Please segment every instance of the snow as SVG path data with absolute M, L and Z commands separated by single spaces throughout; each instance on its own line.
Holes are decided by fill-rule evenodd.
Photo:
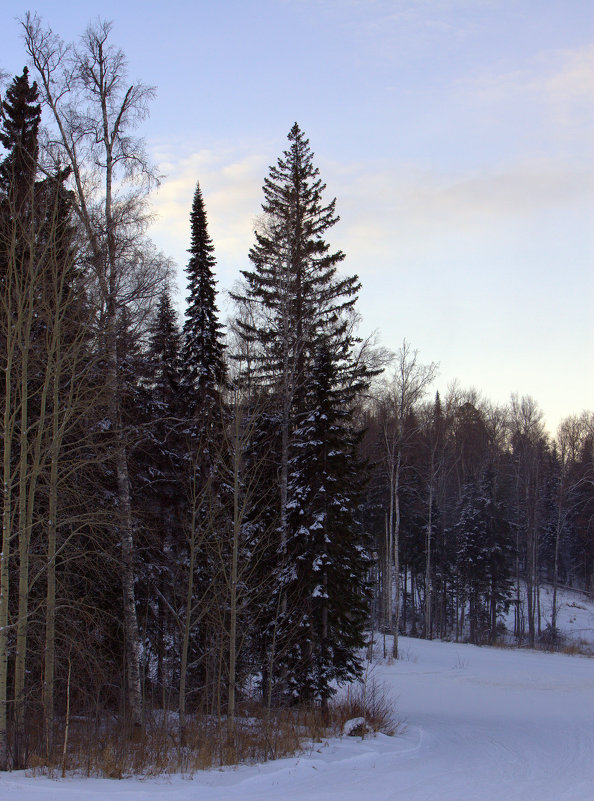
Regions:
M 357 731 L 360 735 L 369 731 L 364 717 L 356 717 L 345 722 L 342 729 L 343 736 L 356 736 Z
M 167 801 L 381 801 L 594 801 L 594 660 L 587 657 L 522 650 L 512 650 L 400 638 L 401 659 L 392 663 L 377 661 L 370 667 L 367 680 L 382 684 L 396 700 L 397 717 L 405 722 L 404 730 L 396 736 L 347 737 L 313 744 L 302 756 L 256 765 L 197 773 L 193 778 L 178 776 L 146 780 L 69 779 L 63 780 L 29 776 L 22 772 L 0 774 L 0 799 L 30 801 Z
M 562 644 L 569 646 L 577 644 L 582 652 L 589 653 L 594 656 L 594 604 L 585 592 L 565 587 L 559 587 L 557 597 L 557 626 L 561 636 Z M 551 624 L 552 615 L 553 591 L 551 585 L 545 585 L 540 588 L 541 624 L 541 631 Z M 504 619 L 508 634 L 508 641 L 513 643 L 514 611 L 511 607 Z M 526 602 L 526 588 L 522 583 L 522 597 L 525 608 Z

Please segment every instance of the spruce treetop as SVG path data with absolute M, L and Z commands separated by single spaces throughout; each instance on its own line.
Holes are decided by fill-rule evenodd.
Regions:
M 14 182 L 31 185 L 37 168 L 38 148 L 38 136 L 41 117 L 41 108 L 38 102 L 39 93 L 36 82 L 30 85 L 27 66 L 21 76 L 16 76 L 7 90 L 5 98 L 2 103 L 2 123 L 0 129 L 0 142 L 9 153 L 0 165 L 0 184 L 6 192 Z
M 168 290 L 164 290 L 161 294 L 151 331 L 149 356 L 152 362 L 152 367 L 154 375 L 155 393 L 160 402 L 179 391 L 180 358 L 179 354 L 181 337 L 178 329 L 177 318 Z
M 290 365 L 295 385 L 303 384 L 306 367 L 321 340 L 331 338 L 337 341 L 347 332 L 346 311 L 355 304 L 360 285 L 357 276 L 337 277 L 337 267 L 345 258 L 343 251 L 332 251 L 324 236 L 338 221 L 335 198 L 326 203 L 323 197 L 326 187 L 320 178 L 308 140 L 295 122 L 288 135 L 289 145 L 264 180 L 263 218 L 255 233 L 255 243 L 248 254 L 254 269 L 242 271 L 245 282 L 244 293 L 232 295 L 235 299 L 252 306 L 254 322 L 239 322 L 238 326 L 245 340 L 260 344 L 262 352 L 259 357 L 263 374 L 273 375 L 282 362 Z
M 209 235 L 205 208 L 200 187 L 197 182 L 190 216 L 191 234 L 190 259 L 186 268 L 189 293 L 187 300 L 186 318 L 183 328 L 183 338 L 182 361 L 186 376 L 185 382 L 189 392 L 202 396 L 202 403 L 207 395 L 214 400 L 218 395 L 218 389 L 225 379 L 226 369 L 224 362 L 224 345 L 222 339 L 222 327 L 218 320 L 218 311 L 216 303 L 216 281 L 213 273 L 216 263 L 213 245 Z

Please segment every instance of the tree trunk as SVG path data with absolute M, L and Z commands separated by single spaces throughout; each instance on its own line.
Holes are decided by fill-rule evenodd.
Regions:
M 428 519 L 426 531 L 426 550 L 425 573 L 425 613 L 424 634 L 427 639 L 432 639 L 432 589 L 431 572 L 432 568 L 431 561 L 432 533 L 433 493 L 433 484 L 431 480 L 429 488 L 428 513 Z
M 195 562 L 196 558 L 196 504 L 197 500 L 194 492 L 190 538 L 190 555 L 186 594 L 185 615 L 181 655 L 179 695 L 178 705 L 179 709 L 179 728 L 181 745 L 185 745 L 186 729 L 186 688 L 188 659 L 193 603 Z
M 241 526 L 240 503 L 240 461 L 241 457 L 239 433 L 239 415 L 235 414 L 235 428 L 233 446 L 233 533 L 231 561 L 231 571 L 229 584 L 230 598 L 229 651 L 229 679 L 227 717 L 229 735 L 233 734 L 234 729 L 235 709 L 237 640 L 237 593 L 239 542 Z
M 527 530 L 527 561 L 526 582 L 527 604 L 528 628 L 528 639 L 529 647 L 533 648 L 535 644 L 535 540 L 534 521 L 532 515 L 533 510 L 529 507 L 529 516 Z M 528 502 L 530 505 L 530 498 Z
M 28 358 L 28 345 L 31 329 L 30 316 L 22 333 L 20 369 L 20 426 L 19 437 L 20 443 L 18 469 L 18 541 L 19 563 L 18 594 L 18 609 L 16 625 L 16 643 L 14 677 L 14 721 L 15 725 L 13 766 L 18 769 L 24 767 L 25 705 L 26 653 L 27 648 L 29 589 L 29 554 L 31 531 L 28 524 L 29 454 L 29 439 L 28 401 L 29 393 Z
M 50 471 L 50 476 L 47 533 L 47 555 L 46 560 L 47 578 L 46 601 L 46 620 L 43 685 L 43 701 L 45 721 L 46 746 L 49 758 L 53 749 L 54 707 L 55 640 L 56 594 L 56 532 L 58 508 L 58 458 L 57 453 L 52 456 Z M 53 443 L 57 442 L 58 432 L 56 428 L 57 408 L 54 407 Z
M 562 527 L 562 511 L 561 500 L 559 497 L 558 504 L 558 509 L 556 525 L 555 538 L 554 564 L 553 585 L 553 596 L 551 622 L 551 635 L 554 644 L 557 640 L 557 617 L 558 605 L 557 607 L 559 564 L 559 550 Z
M 116 456 L 117 481 L 119 505 L 122 516 L 121 538 L 122 558 L 122 578 L 124 609 L 124 621 L 125 631 L 129 713 L 134 732 L 133 737 L 137 737 L 142 726 L 142 708 L 139 631 L 136 608 L 134 581 L 135 577 L 134 566 L 134 549 L 132 535 L 132 518 L 130 501 L 128 467 L 125 446 L 120 442 Z
M 117 484 L 121 556 L 124 636 L 125 640 L 128 690 L 128 711 L 133 729 L 133 737 L 137 738 L 142 727 L 142 707 L 139 630 L 135 598 L 135 583 L 133 529 L 127 454 L 120 409 L 120 393 L 118 379 L 117 324 L 115 295 L 116 273 L 114 266 L 110 272 L 110 287 L 111 293 L 108 304 L 108 315 L 107 334 L 109 361 L 107 379 L 111 420 L 115 435 L 114 456 Z
M 400 622 L 400 572 L 399 549 L 400 521 L 400 504 L 399 491 L 400 487 L 401 451 L 399 447 L 397 456 L 395 473 L 394 478 L 394 506 L 393 511 L 394 515 L 392 544 L 393 550 L 394 576 L 394 594 L 395 600 L 393 629 L 393 657 L 398 660 L 398 642 Z
M 8 768 L 8 645 L 9 599 L 9 568 L 12 531 L 12 477 L 11 470 L 14 414 L 13 410 L 12 372 L 14 352 L 14 342 L 11 326 L 7 326 L 6 337 L 6 361 L 4 383 L 3 438 L 2 525 L 2 551 L 0 555 L 0 770 L 5 772 Z M 7 294 L 7 319 L 11 319 L 10 288 Z
M 408 587 L 408 571 L 406 563 L 403 566 L 403 577 L 402 600 L 402 626 L 405 636 L 407 631 L 407 610 L 408 606 L 407 599 L 408 595 L 407 591 Z

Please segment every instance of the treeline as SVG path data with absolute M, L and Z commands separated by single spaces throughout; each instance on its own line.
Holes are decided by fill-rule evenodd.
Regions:
M 546 432 L 538 405 L 529 397 L 512 397 L 509 406 L 495 407 L 473 390 L 465 391 L 454 384 L 443 399 L 438 392 L 431 400 L 429 389 L 436 375 L 436 364 L 425 365 L 406 341 L 396 355 L 391 375 L 366 411 L 365 454 L 374 467 L 366 501 L 366 527 L 375 532 L 376 549 L 374 623 L 380 630 L 394 634 L 394 656 L 398 656 L 398 633 L 468 640 L 476 644 L 493 643 L 505 632 L 501 617 L 513 609 L 513 634 L 517 642 L 534 646 L 538 641 L 553 645 L 561 641 L 557 623 L 559 586 L 594 592 L 594 414 L 587 412 L 564 419 L 554 440 Z M 544 583 L 552 587 L 552 600 L 542 601 L 540 589 Z
M 546 438 L 536 405 L 526 398 L 503 410 L 455 389 L 426 402 L 436 366 L 422 364 L 406 342 L 394 359 L 356 336 L 358 279 L 337 272 L 345 254 L 331 249 L 325 235 L 338 220 L 302 130 L 294 124 L 285 150 L 264 180 L 264 200 L 247 269 L 232 294 L 236 310 L 224 333 L 217 307 L 214 252 L 201 190 L 197 184 L 189 219 L 191 240 L 184 321 L 180 327 L 171 299 L 170 264 L 146 237 L 147 196 L 156 174 L 134 130 L 146 113 L 152 89 L 127 82 L 125 57 L 109 41 L 110 25 L 97 23 L 76 46 L 67 45 L 32 15 L 22 25 L 33 75 L 26 69 L 9 84 L 2 103 L 0 183 L 0 306 L 3 523 L 0 575 L 0 769 L 25 766 L 32 751 L 49 757 L 61 747 L 64 726 L 71 716 L 102 722 L 108 712 L 128 722 L 131 739 L 140 739 L 150 711 L 175 711 L 181 748 L 196 713 L 223 722 L 231 738 L 242 701 L 257 693 L 265 709 L 297 703 L 327 709 L 335 683 L 359 676 L 366 628 L 493 641 L 500 611 L 515 602 L 517 635 L 534 643 L 543 619 L 538 590 L 543 579 L 585 587 L 592 583 L 592 415 L 566 420 L 554 444 Z

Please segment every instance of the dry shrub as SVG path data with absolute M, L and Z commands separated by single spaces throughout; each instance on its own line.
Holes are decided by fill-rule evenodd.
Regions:
M 191 716 L 181 741 L 176 715 L 150 716 L 140 736 L 134 736 L 129 726 L 116 720 L 104 719 L 99 726 L 96 721 L 80 719 L 71 722 L 65 766 L 70 773 L 119 779 L 131 776 L 152 776 L 171 773 L 189 774 L 213 767 L 266 761 L 296 754 L 301 750 L 306 740 L 319 739 L 326 733 L 319 710 L 295 708 L 269 709 L 252 704 L 242 709 L 231 726 L 223 719 L 202 715 Z M 28 764 L 31 772 L 52 775 L 61 771 L 62 755 L 60 745 L 48 756 L 43 746 L 30 752 Z M 57 731 L 56 743 L 60 743 L 64 732 Z
M 197 771 L 214 767 L 259 762 L 295 755 L 311 744 L 333 735 L 341 734 L 345 721 L 357 717 L 364 717 L 368 731 L 394 734 L 398 730 L 392 702 L 385 687 L 367 679 L 333 700 L 324 715 L 319 707 L 298 707 L 271 709 L 255 702 L 242 704 L 232 725 L 224 718 L 204 715 L 190 715 L 182 741 L 176 714 L 169 712 L 150 712 L 140 735 L 128 725 L 114 717 L 95 719 L 80 717 L 70 721 L 65 769 L 72 774 L 120 779 L 131 776 L 153 776 L 173 773 L 192 774 Z M 29 769 L 38 774 L 59 775 L 62 767 L 63 722 L 56 730 L 56 749 L 48 756 L 44 747 L 30 750 Z
M 389 691 L 384 684 L 378 683 L 373 677 L 370 681 L 366 679 L 356 685 L 349 685 L 345 694 L 334 701 L 331 708 L 335 729 L 341 734 L 346 721 L 356 718 L 364 718 L 367 729 L 373 732 L 380 732 L 390 736 L 402 731 L 402 724 L 397 721 L 394 703 Z

